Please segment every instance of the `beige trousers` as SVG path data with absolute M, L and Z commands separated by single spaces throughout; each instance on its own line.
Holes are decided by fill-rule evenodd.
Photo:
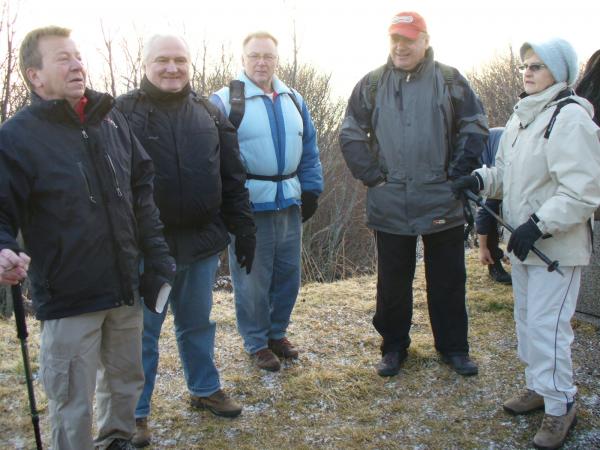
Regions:
M 137 300 L 135 306 L 124 306 L 81 315 L 42 322 L 40 358 L 42 384 L 47 394 L 52 435 L 52 449 L 57 450 L 79 450 L 104 449 L 116 438 L 130 439 L 135 431 L 134 410 L 144 382 L 141 358 L 142 309 Z M 95 388 L 98 437 L 92 441 L 93 396 Z

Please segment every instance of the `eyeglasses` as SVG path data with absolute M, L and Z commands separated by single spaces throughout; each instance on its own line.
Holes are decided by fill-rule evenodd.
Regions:
M 272 63 L 273 62 L 277 59 L 277 55 L 271 54 L 263 54 L 265 55 L 254 53 L 252 53 L 245 56 L 251 61 L 256 62 L 262 59 L 263 60 L 268 63 Z
M 523 64 L 520 66 L 518 68 L 521 73 L 525 73 L 528 69 L 532 72 L 537 72 L 542 69 L 547 67 L 548 66 L 542 63 L 532 63 L 530 64 Z

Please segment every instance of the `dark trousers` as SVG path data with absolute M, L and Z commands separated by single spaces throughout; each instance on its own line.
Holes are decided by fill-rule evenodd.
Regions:
M 436 349 L 443 354 L 450 355 L 468 354 L 468 321 L 465 302 L 465 291 L 466 275 L 463 238 L 463 225 L 448 230 L 423 236 L 428 308 Z M 382 354 L 392 351 L 405 352 L 410 343 L 409 334 L 412 320 L 413 300 L 413 284 L 416 262 L 416 236 L 397 235 L 375 231 L 378 254 L 378 275 L 376 312 L 372 323 L 383 339 L 381 347 Z

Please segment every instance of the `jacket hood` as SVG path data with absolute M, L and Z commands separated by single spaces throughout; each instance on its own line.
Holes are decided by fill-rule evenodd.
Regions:
M 63 123 L 72 123 L 80 127 L 81 123 L 76 113 L 67 100 L 63 99 L 44 100 L 37 94 L 31 91 L 31 111 L 35 115 L 49 121 Z M 85 109 L 85 123 L 96 124 L 100 122 L 110 111 L 114 104 L 114 98 L 108 94 L 97 92 L 90 89 L 86 89 L 84 95 L 88 100 Z

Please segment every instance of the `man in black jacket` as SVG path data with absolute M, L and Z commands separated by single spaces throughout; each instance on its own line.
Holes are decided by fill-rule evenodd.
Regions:
M 52 432 L 52 447 L 58 449 L 131 448 L 130 439 L 135 430 L 134 407 L 143 385 L 141 354 L 142 311 L 138 292 L 138 268 L 142 256 L 163 281 L 172 282 L 175 270 L 174 261 L 169 255 L 152 192 L 152 162 L 131 132 L 124 116 L 115 110 L 110 96 L 85 89 L 86 74 L 77 46 L 70 38 L 70 29 L 47 27 L 30 31 L 20 47 L 20 69 L 31 91 L 31 104 L 4 123 L 0 130 L 0 250 L 11 257 L 20 252 L 15 237 L 21 229 L 27 253 L 21 252 L 21 267 L 27 267 L 27 254 L 31 255 L 32 295 L 37 318 L 42 321 L 40 357 L 42 382 L 46 391 Z M 98 436 L 92 441 L 92 401 L 95 387 Z
M 214 350 L 215 323 L 209 319 L 212 303 L 212 288 L 220 254 L 229 244 L 229 233 L 236 235 L 235 260 L 229 264 L 239 264 L 250 273 L 255 249 L 255 228 L 245 184 L 245 171 L 241 161 L 235 129 L 220 111 L 206 100 L 196 95 L 190 88 L 190 60 L 188 46 L 180 37 L 156 35 L 150 39 L 144 49 L 145 75 L 139 88 L 118 98 L 118 106 L 129 119 L 134 132 L 153 160 L 156 169 L 155 198 L 164 224 L 167 241 L 178 265 L 175 283 L 169 299 L 173 313 L 179 350 L 192 406 L 207 409 L 218 416 L 234 417 L 241 413 L 241 407 L 223 392 L 213 358 Z M 144 312 L 143 359 L 146 382 L 136 410 L 137 428 L 134 444 L 139 447 L 149 445 L 150 433 L 147 422 L 158 362 L 158 340 L 166 312 L 154 313 L 146 308 Z

